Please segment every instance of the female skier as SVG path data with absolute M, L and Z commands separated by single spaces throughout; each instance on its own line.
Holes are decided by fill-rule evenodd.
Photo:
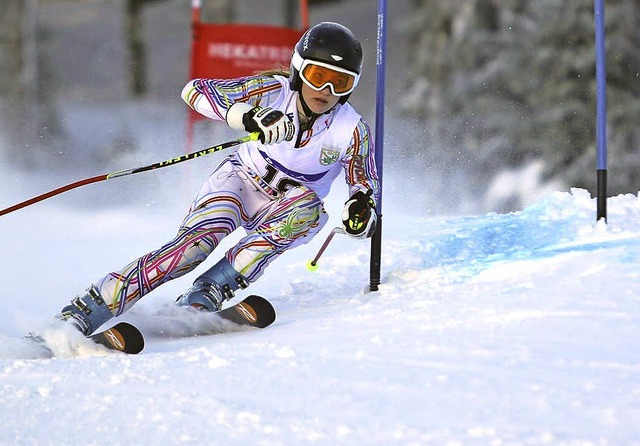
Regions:
M 259 140 L 243 144 L 220 164 L 201 188 L 174 239 L 157 250 L 143 256 L 118 271 L 107 274 L 64 308 L 58 318 L 72 321 L 85 335 L 89 335 L 108 320 L 125 312 L 142 297 L 162 284 L 190 272 L 208 257 L 224 237 L 243 226 L 247 235 L 227 252 L 224 258 L 196 279 L 191 288 L 178 299 L 177 304 L 214 312 L 240 288 L 245 288 L 258 279 L 269 264 L 285 251 L 307 242 L 321 230 L 327 219 L 322 201 L 342 167 L 351 197 L 346 201 L 342 214 L 342 222 L 346 233 L 355 238 L 368 238 L 374 232 L 376 220 L 375 205 L 379 195 L 372 137 L 369 127 L 347 101 L 358 83 L 362 67 L 362 46 L 349 29 L 337 23 L 324 22 L 310 28 L 296 44 L 291 61 L 290 72 L 273 73 L 234 79 L 194 79 L 183 88 L 182 97 L 194 110 L 214 120 L 225 121 L 233 129 L 259 133 Z

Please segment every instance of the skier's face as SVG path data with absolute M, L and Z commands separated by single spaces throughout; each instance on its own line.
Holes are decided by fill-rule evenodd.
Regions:
M 324 114 L 336 105 L 340 98 L 332 94 L 330 89 L 327 85 L 322 91 L 317 91 L 311 88 L 304 83 L 302 83 L 302 94 L 307 105 L 315 114 Z

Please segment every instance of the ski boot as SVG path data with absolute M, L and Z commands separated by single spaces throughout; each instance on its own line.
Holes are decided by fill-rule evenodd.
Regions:
M 240 288 L 245 288 L 250 284 L 243 276 L 236 271 L 226 258 L 224 258 L 196 279 L 191 287 L 182 295 L 176 300 L 176 304 L 182 306 L 189 306 L 197 310 L 213 312 L 221 310 L 225 300 L 231 300 L 234 296 L 234 291 Z
M 114 316 L 96 287 L 92 285 L 84 296 L 79 296 L 72 300 L 70 305 L 65 306 L 57 318 L 64 321 L 68 321 L 86 336 L 88 336 L 107 321 Z

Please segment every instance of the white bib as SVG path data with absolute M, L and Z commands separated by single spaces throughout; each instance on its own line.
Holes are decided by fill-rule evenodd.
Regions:
M 273 187 L 282 190 L 286 189 L 286 185 L 297 182 L 313 190 L 320 198 L 324 198 L 329 192 L 332 183 L 339 173 L 342 166 L 341 162 L 351 145 L 354 131 L 361 117 L 349 104 L 339 104 L 329 113 L 318 116 L 311 130 L 304 131 L 301 139 L 298 135 L 300 127 L 296 105 L 298 93 L 290 90 L 287 77 L 274 76 L 283 86 L 282 92 L 278 98 L 268 106 L 282 111 L 291 117 L 296 127 L 296 132 L 292 141 L 271 145 L 264 145 L 254 142 L 243 144 L 238 150 L 238 158 Z M 295 147 L 297 139 L 300 139 L 300 147 Z

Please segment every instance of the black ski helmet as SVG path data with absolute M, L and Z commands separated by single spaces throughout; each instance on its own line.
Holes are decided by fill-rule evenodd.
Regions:
M 297 54 L 303 60 L 312 60 L 328 64 L 360 74 L 362 70 L 363 51 L 360 42 L 348 28 L 340 24 L 332 22 L 322 22 L 308 29 L 296 44 L 294 50 L 294 56 Z M 293 56 L 290 71 L 290 84 L 292 90 L 301 92 L 302 84 L 298 67 L 294 67 Z M 340 97 L 339 103 L 344 104 L 351 94 Z

